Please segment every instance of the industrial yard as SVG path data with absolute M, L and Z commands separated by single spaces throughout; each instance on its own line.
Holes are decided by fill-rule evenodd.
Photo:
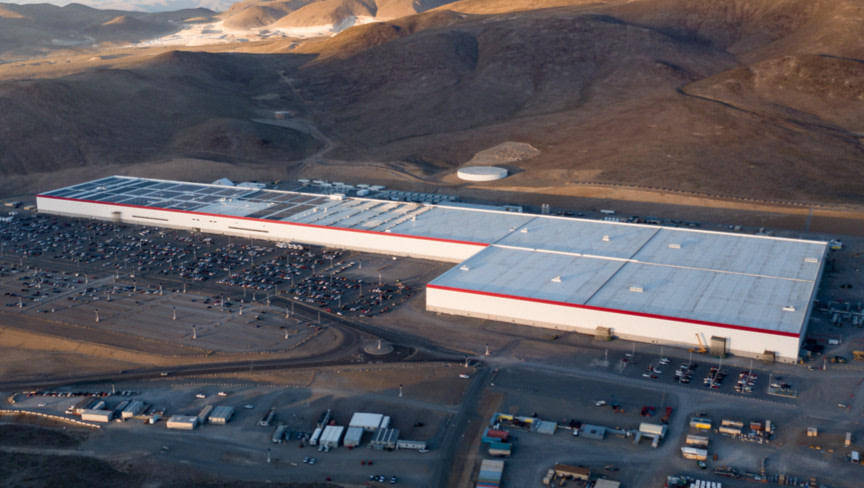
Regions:
M 84 435 L 72 452 L 121 464 L 130 472 L 160 466 L 167 474 L 186 467 L 192 479 L 224 478 L 257 482 L 331 483 L 335 486 L 593 486 L 601 488 L 656 486 L 749 486 L 753 480 L 802 486 L 852 487 L 864 468 L 856 463 L 864 438 L 855 421 L 864 409 L 860 380 L 862 343 L 858 238 L 842 237 L 843 244 L 827 253 L 796 365 L 722 353 L 697 334 L 692 347 L 621 339 L 426 311 L 424 286 L 453 267 L 453 263 L 290 242 L 279 244 L 266 240 L 40 214 L 21 209 L 3 224 L 0 266 L 2 369 L 5 401 L 0 426 L 34 421 Z M 11 442 L 0 447 L 8 453 L 41 452 Z M 827 242 L 838 236 L 804 236 Z

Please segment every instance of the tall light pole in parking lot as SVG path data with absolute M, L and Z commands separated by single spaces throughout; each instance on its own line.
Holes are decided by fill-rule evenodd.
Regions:
M 100 319 L 99 318 L 99 313 L 98 309 L 95 309 L 95 322 L 98 323 L 99 323 Z
M 172 320 L 175 320 L 176 322 L 176 307 L 174 306 L 172 306 Z
M 194 324 L 193 327 L 193 340 L 197 339 L 197 328 Z

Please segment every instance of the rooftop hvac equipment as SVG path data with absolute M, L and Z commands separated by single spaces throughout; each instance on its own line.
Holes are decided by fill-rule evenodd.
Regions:
M 630 286 L 629 289 L 629 291 L 636 293 L 641 293 L 644 291 L 643 287 L 639 286 Z
M 551 279 L 551 281 L 557 283 L 561 283 L 562 281 L 562 279 L 560 275 L 557 275 Z
M 679 243 L 669 243 L 668 246 L 671 249 L 681 249 L 681 244 Z

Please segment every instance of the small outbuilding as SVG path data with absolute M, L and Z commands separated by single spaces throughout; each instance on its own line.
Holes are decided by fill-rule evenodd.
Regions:
M 234 408 L 230 406 L 216 406 L 210 416 L 208 421 L 212 424 L 216 424 L 223 425 L 228 423 L 233 416 L 234 412 Z
M 81 412 L 81 419 L 84 421 L 88 421 L 106 423 L 111 421 L 113 417 L 113 411 L 108 410 L 92 409 L 86 409 Z
M 198 425 L 198 416 L 176 415 L 172 415 L 168 420 L 166 425 L 168 429 L 185 430 L 194 430 Z
M 343 445 L 346 447 L 356 447 L 361 444 L 364 431 L 362 428 L 356 427 L 348 427 L 345 433 L 343 440 Z
M 387 429 L 380 429 L 376 430 L 370 443 L 370 446 L 379 450 L 387 449 L 391 450 L 396 448 L 396 444 L 398 440 L 399 430 L 386 428 Z
M 606 428 L 602 426 L 583 424 L 582 430 L 580 431 L 580 435 L 585 438 L 599 440 L 605 439 L 606 432 Z
M 373 432 L 380 427 L 385 416 L 381 414 L 356 412 L 353 415 L 349 423 L 348 427 L 356 427 L 361 428 L 365 431 L 369 432 Z
M 321 446 L 332 448 L 338 447 L 345 429 L 345 426 L 338 426 L 328 425 L 323 430 L 318 443 Z

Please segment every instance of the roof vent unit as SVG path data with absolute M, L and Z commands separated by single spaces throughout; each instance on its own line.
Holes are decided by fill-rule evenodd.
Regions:
M 818 259 L 813 257 L 807 257 L 803 260 L 807 263 L 818 263 Z
M 463 264 L 460 268 L 460 270 L 465 271 L 469 271 L 470 269 L 470 267 L 466 265 Z
M 788 305 L 783 307 L 783 311 L 790 312 L 794 312 L 796 309 L 794 305 Z
M 523 233 L 528 233 L 528 228 L 526 227 L 524 228 L 522 228 L 520 232 Z
M 629 289 L 630 292 L 638 293 L 642 293 L 644 291 L 643 287 L 639 286 L 630 286 Z
M 610 236 L 608 235 L 603 235 L 601 240 L 604 242 L 609 242 L 610 240 Z
M 551 279 L 551 281 L 557 283 L 561 283 L 562 281 L 562 279 L 560 275 L 557 275 Z
M 681 249 L 681 244 L 679 243 L 669 243 L 668 246 L 668 248 L 673 249 Z

